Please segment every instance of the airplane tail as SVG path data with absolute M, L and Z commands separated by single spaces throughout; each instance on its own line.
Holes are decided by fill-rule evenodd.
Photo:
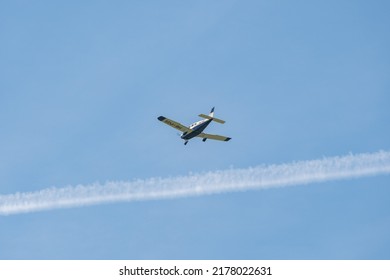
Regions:
M 200 117 L 214 121 L 218 123 L 224 124 L 225 122 L 225 121 L 214 117 L 214 108 L 216 107 L 213 107 L 210 112 L 209 115 L 201 114 L 198 116 Z
M 214 111 L 215 107 L 213 107 L 210 112 L 209 115 L 210 117 L 214 117 Z

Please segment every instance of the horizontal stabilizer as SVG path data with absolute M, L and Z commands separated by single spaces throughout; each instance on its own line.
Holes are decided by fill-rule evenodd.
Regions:
M 218 123 L 224 124 L 225 122 L 226 121 L 213 117 L 203 114 L 201 114 L 198 116 L 206 119 L 212 120 Z

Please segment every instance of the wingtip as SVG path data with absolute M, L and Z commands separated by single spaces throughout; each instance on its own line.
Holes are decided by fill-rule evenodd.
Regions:
M 232 139 L 233 138 L 228 138 L 230 137 L 226 138 L 225 142 L 226 141 L 228 141 Z
M 159 116 L 158 119 L 160 121 L 164 121 L 166 118 L 162 116 Z

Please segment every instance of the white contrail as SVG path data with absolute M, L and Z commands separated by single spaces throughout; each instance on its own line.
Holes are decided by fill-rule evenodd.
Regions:
M 79 185 L 60 188 L 53 187 L 33 192 L 18 193 L 5 195 L 0 195 L 0 215 L 4 215 L 31 212 L 59 208 L 83 206 L 97 204 L 113 202 L 170 198 L 212 194 L 252 189 L 262 189 L 274 187 L 280 187 L 341 179 L 345 179 L 366 176 L 371 176 L 390 173 L 390 152 L 382 151 L 374 153 L 369 153 L 296 162 L 285 164 L 264 166 L 242 169 L 232 169 L 168 178 L 152 178 L 143 180 L 108 182 L 104 184 Z

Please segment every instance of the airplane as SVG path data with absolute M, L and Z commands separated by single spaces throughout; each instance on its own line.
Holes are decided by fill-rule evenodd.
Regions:
M 181 137 L 185 141 L 183 145 L 187 145 L 188 141 L 194 137 L 198 137 L 203 138 L 203 143 L 208 139 L 223 141 L 228 141 L 232 138 L 223 136 L 203 133 L 203 130 L 213 121 L 221 124 L 225 124 L 225 121 L 214 117 L 214 106 L 208 115 L 203 114 L 199 114 L 199 118 L 200 117 L 204 119 L 194 123 L 187 127 L 177 122 L 167 118 L 163 116 L 158 116 L 158 120 L 182 132 Z

